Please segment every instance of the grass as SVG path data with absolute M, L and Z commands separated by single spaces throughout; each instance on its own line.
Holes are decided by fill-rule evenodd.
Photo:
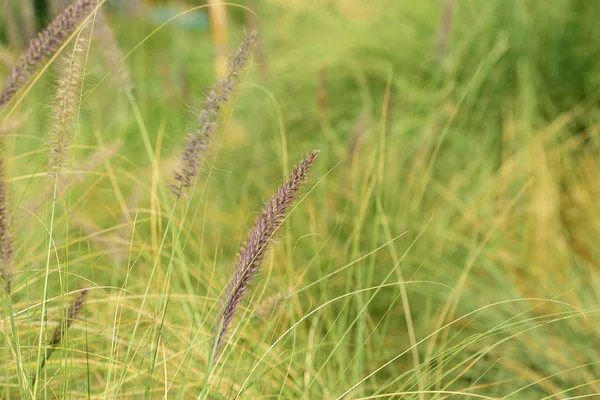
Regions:
M 150 37 L 154 25 L 113 15 L 109 20 L 124 53 L 143 42 L 126 60 L 137 87 L 133 93 L 118 90 L 96 45 L 92 40 L 72 148 L 71 183 L 52 200 L 53 181 L 46 174 L 54 85 L 60 72 L 53 63 L 9 117 L 7 108 L 0 114 L 14 246 L 13 295 L 0 294 L 0 398 L 27 398 L 44 349 L 77 293 L 88 288 L 86 304 L 37 378 L 36 395 L 41 398 L 394 398 L 439 399 L 449 398 L 544 399 L 594 398 L 600 391 L 598 352 L 599 220 L 598 70 L 596 2 L 560 0 L 549 6 L 533 1 L 457 1 L 446 60 L 436 56 L 443 2 L 333 1 L 319 2 L 254 2 L 262 43 L 224 115 L 196 189 L 176 204 L 169 188 L 186 133 L 194 127 L 196 111 L 214 79 L 214 50 L 208 32 L 187 31 L 167 24 Z M 286 220 L 232 324 L 218 363 L 212 368 L 214 326 L 237 253 L 263 204 L 290 172 L 293 163 L 315 147 L 321 151 L 305 193 Z M 240 35 L 244 9 L 229 6 L 232 40 Z

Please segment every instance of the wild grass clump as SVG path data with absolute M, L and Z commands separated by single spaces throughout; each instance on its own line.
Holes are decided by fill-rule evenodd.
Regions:
M 531 399 L 593 398 L 600 392 L 598 355 L 599 323 L 600 147 L 598 143 L 597 67 L 595 2 L 565 0 L 542 5 L 532 1 L 484 2 L 476 0 L 418 2 L 333 0 L 325 2 L 254 2 L 261 36 L 244 35 L 233 51 L 229 71 L 209 91 L 215 56 L 202 7 L 188 13 L 186 24 L 169 24 L 157 29 L 154 11 L 118 18 L 105 8 L 108 33 L 90 9 L 88 28 L 51 57 L 68 61 L 40 77 L 39 83 L 0 120 L 3 143 L 0 186 L 0 270 L 9 291 L 0 289 L 0 398 L 272 398 Z M 190 135 L 183 137 L 195 93 L 201 111 Z M 84 44 L 87 62 L 69 72 L 81 36 L 89 41 Z M 231 27 L 242 30 L 248 10 L 231 8 Z M 118 68 L 128 65 L 132 70 L 120 81 Z M 63 86 L 73 88 L 66 101 L 59 93 Z M 270 62 L 258 81 L 261 59 Z M 57 128 L 59 142 L 47 138 Z M 308 172 L 319 182 L 308 186 Z M 49 188 L 48 170 L 56 170 Z M 278 193 L 266 198 L 281 181 Z
M 52 126 L 49 136 L 47 169 L 54 180 L 46 210 L 31 209 L 37 212 L 47 212 L 49 241 L 47 247 L 45 267 L 40 257 L 42 267 L 35 279 L 41 281 L 41 314 L 37 338 L 37 349 L 31 349 L 31 356 L 37 361 L 28 367 L 34 370 L 28 378 L 20 347 L 21 337 L 17 322 L 11 319 L 13 334 L 8 340 L 13 350 L 11 357 L 18 367 L 20 392 L 35 396 L 41 394 L 49 380 L 48 363 L 84 305 L 88 289 L 82 290 L 69 306 L 65 317 L 61 319 L 45 346 L 43 341 L 50 299 L 59 288 L 57 299 L 71 286 L 70 260 L 61 256 L 62 251 L 68 251 L 69 244 L 57 244 L 56 234 L 63 228 L 68 236 L 69 225 L 77 226 L 77 222 L 70 223 L 71 210 L 67 208 L 65 216 L 60 215 L 61 195 L 70 195 L 68 191 L 77 180 L 64 181 L 74 164 L 70 163 L 73 136 L 81 122 L 81 105 L 85 94 L 83 90 L 87 58 L 90 53 L 90 46 L 83 33 L 76 38 L 72 50 L 66 51 L 61 65 L 52 107 Z M 223 328 L 215 337 L 215 343 L 220 348 L 236 308 L 241 301 L 264 256 L 268 245 L 296 197 L 317 154 L 313 152 L 297 166 L 287 182 L 267 205 L 242 252 L 234 274 L 235 286 L 228 286 L 228 297 L 217 323 Z M 175 175 L 177 183 L 173 188 L 178 197 L 195 182 L 212 135 L 221 117 L 221 109 L 232 97 L 257 35 L 254 31 L 245 36 L 236 52 L 230 57 L 228 74 L 210 89 L 198 118 L 198 129 L 188 136 L 180 166 Z M 94 8 L 93 2 L 79 1 L 65 10 L 30 46 L 16 64 L 6 83 L 3 99 L 6 104 L 44 60 L 54 53 L 81 20 L 86 18 Z M 20 292 L 11 297 L 12 267 L 12 240 L 10 234 L 10 217 L 8 209 L 6 182 L 3 178 L 0 184 L 0 253 L 2 264 L 1 276 L 5 286 L 5 296 L 9 310 L 23 306 L 16 301 L 24 287 L 29 290 L 28 282 L 21 283 Z M 112 67 L 118 69 L 121 54 L 103 16 L 97 20 L 102 50 Z M 119 75 L 118 83 L 131 97 L 133 86 L 131 79 L 126 73 L 117 71 Z M 88 236 L 96 235 L 92 230 Z

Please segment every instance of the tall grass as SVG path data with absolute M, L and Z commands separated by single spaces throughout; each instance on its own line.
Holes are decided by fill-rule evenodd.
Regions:
M 208 34 L 167 26 L 155 31 L 146 21 L 106 17 L 125 58 L 119 65 L 95 33 L 90 33 L 85 77 L 77 105 L 75 131 L 56 193 L 47 172 L 50 119 L 55 80 L 62 73 L 53 66 L 39 78 L 14 110 L 4 109 L 0 115 L 4 160 L 0 230 L 9 221 L 13 247 L 10 269 L 12 291 L 0 294 L 0 397 L 5 398 L 252 398 L 490 398 L 494 399 L 593 398 L 600 392 L 598 359 L 599 211 L 598 95 L 596 2 L 561 0 L 550 5 L 532 1 L 482 2 L 478 1 L 370 2 L 332 0 L 325 2 L 254 2 L 263 56 L 249 58 L 248 68 L 216 117 L 211 143 L 185 196 L 172 196 L 171 187 L 185 138 L 198 124 L 194 119 L 215 80 L 213 48 Z M 292 163 L 313 147 L 321 150 L 306 192 L 283 222 L 252 286 L 238 304 L 221 347 L 214 342 L 233 288 L 231 267 L 269 193 L 290 175 Z M 135 92 L 112 77 L 118 66 L 130 66 Z M 84 307 L 75 319 L 68 310 L 83 288 L 88 288 Z M 230 6 L 232 23 L 247 12 Z M 61 340 L 45 357 L 58 328 Z

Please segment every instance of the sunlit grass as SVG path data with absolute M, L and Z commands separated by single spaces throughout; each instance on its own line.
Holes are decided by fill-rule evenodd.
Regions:
M 256 55 L 231 105 L 226 108 L 202 176 L 193 193 L 177 201 L 168 190 L 185 133 L 193 126 L 197 107 L 214 78 L 214 52 L 207 32 L 191 32 L 167 25 L 157 30 L 144 22 L 110 19 L 125 53 L 144 42 L 126 58 L 137 86 L 134 92 L 118 91 L 92 43 L 72 164 L 53 202 L 53 182 L 45 171 L 53 87 L 58 72 L 51 67 L 41 75 L 19 107 L 0 113 L 15 245 L 13 295 L 0 297 L 0 398 L 26 398 L 41 359 L 41 351 L 71 301 L 81 288 L 90 288 L 85 308 L 38 377 L 40 398 L 260 398 L 477 398 L 492 399 L 591 398 L 600 392 L 600 367 L 597 362 L 600 209 L 599 196 L 597 55 L 594 49 L 596 4 L 570 0 L 557 1 L 552 7 L 530 2 L 458 2 L 446 63 L 437 60 L 436 45 L 442 2 L 404 3 L 381 0 L 366 8 L 362 2 L 256 2 L 265 59 Z M 233 323 L 219 363 L 210 367 L 214 331 L 221 298 L 237 253 L 263 203 L 289 173 L 294 161 L 314 148 L 322 150 L 306 192 L 289 217 Z M 234 39 L 245 10 L 230 6 Z

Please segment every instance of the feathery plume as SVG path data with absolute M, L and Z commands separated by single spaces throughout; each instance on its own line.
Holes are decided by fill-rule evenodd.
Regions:
M 88 289 L 82 289 L 77 296 L 70 305 L 65 319 L 57 326 L 54 332 L 53 336 L 48 345 L 52 349 L 59 345 L 62 339 L 66 332 L 71 326 L 74 320 L 81 311 L 85 302 L 87 294 Z M 50 357 L 48 353 L 47 358 Z
M 4 107 L 12 98 L 17 92 L 21 88 L 25 85 L 33 73 L 42 62 L 45 59 L 57 51 L 68 36 L 75 30 L 79 23 L 93 11 L 96 5 L 99 0 L 79 0 L 68 7 L 60 14 L 35 38 L 31 40 L 28 47 L 17 61 L 5 83 L 4 88 L 0 96 L 0 109 Z
M 50 153 L 48 166 L 49 172 L 52 176 L 58 176 L 66 161 L 68 149 L 70 142 L 69 138 L 73 128 L 73 124 L 76 115 L 81 86 L 83 79 L 83 64 L 87 42 L 85 38 L 79 38 L 76 42 L 73 49 L 72 54 L 64 59 L 65 67 L 62 71 L 63 75 L 59 78 L 56 93 L 55 104 L 53 107 L 53 113 L 54 125 L 50 133 Z
M 4 156 L 0 153 L 0 277 L 3 281 L 6 294 L 9 295 L 11 291 L 12 267 L 12 236 L 10 230 L 10 218 L 8 210 L 8 196 L 5 179 L 5 173 Z
M 114 70 L 112 74 L 113 79 L 117 87 L 124 91 L 133 90 L 135 86 L 130 72 L 125 62 L 119 63 L 123 59 L 123 55 L 114 36 L 111 28 L 103 12 L 99 11 L 97 12 L 95 22 L 95 33 L 97 34 L 101 47 L 103 53 L 109 68 Z
M 251 31 L 242 41 L 237 51 L 230 56 L 228 64 L 228 73 L 226 77 L 219 80 L 209 91 L 203 107 L 198 116 L 198 124 L 196 130 L 187 136 L 186 144 L 178 166 L 175 172 L 175 181 L 172 185 L 173 193 L 179 198 L 184 190 L 192 186 L 197 177 L 202 158 L 206 152 L 209 141 L 216 128 L 222 105 L 226 104 L 234 90 L 239 79 L 239 75 L 245 65 L 250 53 L 250 49 L 255 42 L 257 31 Z
M 60 343 L 63 337 L 71 326 L 74 320 L 81 311 L 86 299 L 88 289 L 82 289 L 77 296 L 71 303 L 67 312 L 66 318 L 62 319 L 56 328 L 50 341 L 44 357 L 41 362 L 38 368 L 37 373 L 33 378 L 31 384 L 31 388 L 35 387 L 36 379 L 44 368 L 47 361 L 51 356 L 55 349 Z
M 285 217 L 289 208 L 298 196 L 301 188 L 306 181 L 308 172 L 315 161 L 319 152 L 315 150 L 294 167 L 293 171 L 288 181 L 278 188 L 278 192 L 268 201 L 249 234 L 246 242 L 239 253 L 234 268 L 234 274 L 225 291 L 224 303 L 218 319 L 215 348 L 216 349 L 215 360 L 235 313 L 237 307 L 248 290 L 253 279 L 257 274 L 261 263 L 267 251 L 268 246 Z

